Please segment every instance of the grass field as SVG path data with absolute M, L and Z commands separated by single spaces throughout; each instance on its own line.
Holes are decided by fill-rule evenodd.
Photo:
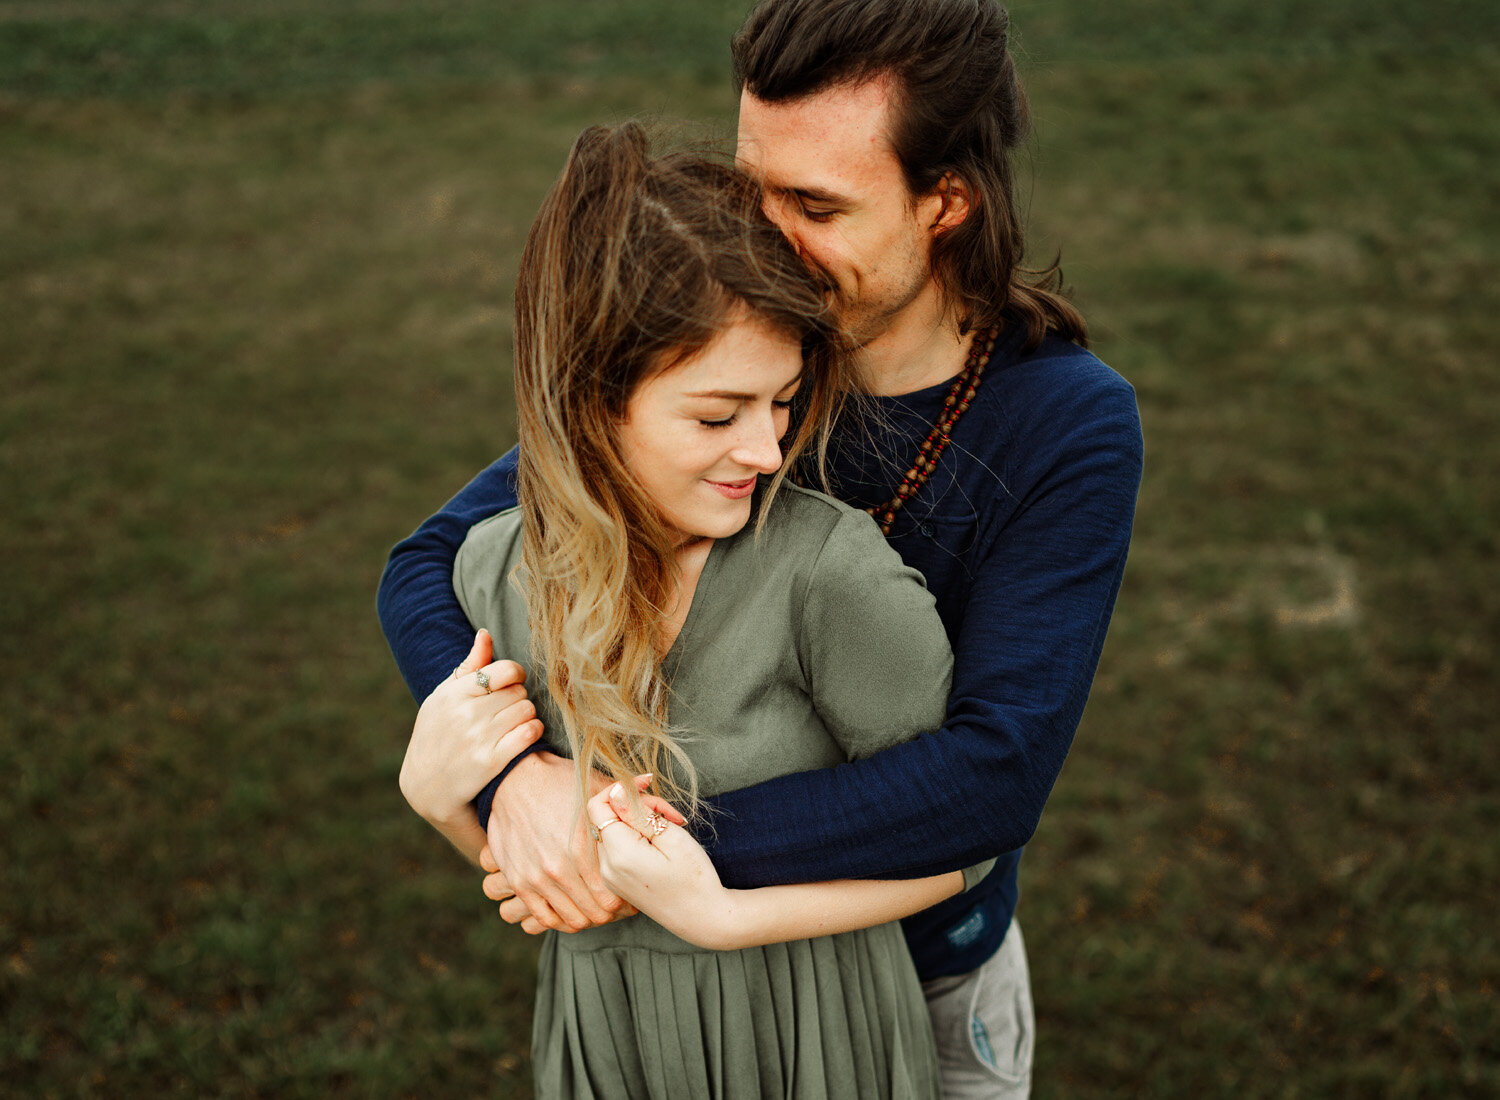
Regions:
M 0 1096 L 526 1097 L 532 946 L 500 923 L 470 875 L 403 805 L 394 781 L 413 710 L 378 633 L 372 596 L 386 549 L 511 440 L 509 293 L 522 233 L 578 128 L 643 112 L 728 125 L 733 107 L 725 49 L 744 2 L 448 0 L 0 0 L 0 551 L 0 771 L 12 781 L 0 814 Z M 1036 255 L 1060 250 L 1102 355 L 1137 385 L 1149 451 L 1130 569 L 1085 723 L 1022 872 L 1039 1023 L 1037 1097 L 1474 1097 L 1500 1094 L 1500 950 L 1490 898 L 1500 884 L 1500 695 L 1494 673 L 1500 621 L 1500 202 L 1500 62 L 1494 14 L 1479 0 L 1171 5 L 1026 0 L 1013 5 L 1039 130 L 1026 174 Z

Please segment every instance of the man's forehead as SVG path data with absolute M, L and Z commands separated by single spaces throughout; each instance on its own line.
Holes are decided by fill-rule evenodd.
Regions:
M 737 158 L 745 169 L 762 177 L 767 185 L 814 197 L 814 192 L 826 192 L 831 199 L 846 189 L 840 178 L 864 178 L 899 166 L 888 137 L 889 94 L 886 80 L 872 80 L 857 84 L 837 86 L 791 100 L 768 102 L 743 92 L 740 104 Z

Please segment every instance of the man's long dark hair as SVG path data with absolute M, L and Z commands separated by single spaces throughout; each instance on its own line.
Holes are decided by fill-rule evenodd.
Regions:
M 1023 269 L 1024 233 L 1015 205 L 1012 158 L 1030 133 L 1030 113 L 1009 46 L 1009 17 L 994 0 L 764 0 L 752 12 L 732 42 L 735 81 L 741 89 L 766 102 L 793 100 L 842 84 L 854 84 L 889 75 L 895 78 L 890 139 L 913 197 L 928 194 L 949 174 L 967 184 L 971 205 L 964 222 L 935 238 L 932 261 L 939 284 L 955 305 L 965 328 L 1003 327 L 1008 316 L 1026 326 L 1028 347 L 1035 347 L 1049 330 L 1085 346 L 1088 332 L 1082 315 L 1061 295 L 1061 270 L 1057 262 L 1042 270 Z

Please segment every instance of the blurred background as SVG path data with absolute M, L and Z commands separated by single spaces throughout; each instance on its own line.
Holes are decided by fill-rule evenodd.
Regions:
M 523 231 L 579 128 L 645 113 L 733 128 L 726 45 L 749 0 L 0 0 L 0 767 L 8 792 L 0 807 L 0 1096 L 525 1097 L 534 945 L 500 921 L 459 859 L 404 806 L 395 780 L 414 709 L 379 634 L 372 598 L 387 549 L 512 441 L 510 294 Z M 1037 1097 L 1473 1097 L 1500 1092 L 1500 956 L 1493 910 L 1500 864 L 1496 648 L 1500 630 L 1500 202 L 1500 23 L 1487 0 L 1018 1 L 1011 6 L 1038 131 L 1024 170 L 1035 259 L 1061 256 L 1100 353 L 1137 386 L 1149 452 L 1130 567 L 1085 722 L 1022 871 L 1039 1029 Z

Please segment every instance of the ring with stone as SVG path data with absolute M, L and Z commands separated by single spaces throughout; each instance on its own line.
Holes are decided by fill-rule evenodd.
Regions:
M 592 839 L 597 842 L 601 839 L 602 831 L 611 825 L 624 823 L 617 818 L 613 818 L 602 825 L 595 826 L 591 821 L 589 825 L 589 833 Z
M 481 669 L 475 672 L 476 681 L 479 687 L 488 694 L 490 690 L 490 677 Z

